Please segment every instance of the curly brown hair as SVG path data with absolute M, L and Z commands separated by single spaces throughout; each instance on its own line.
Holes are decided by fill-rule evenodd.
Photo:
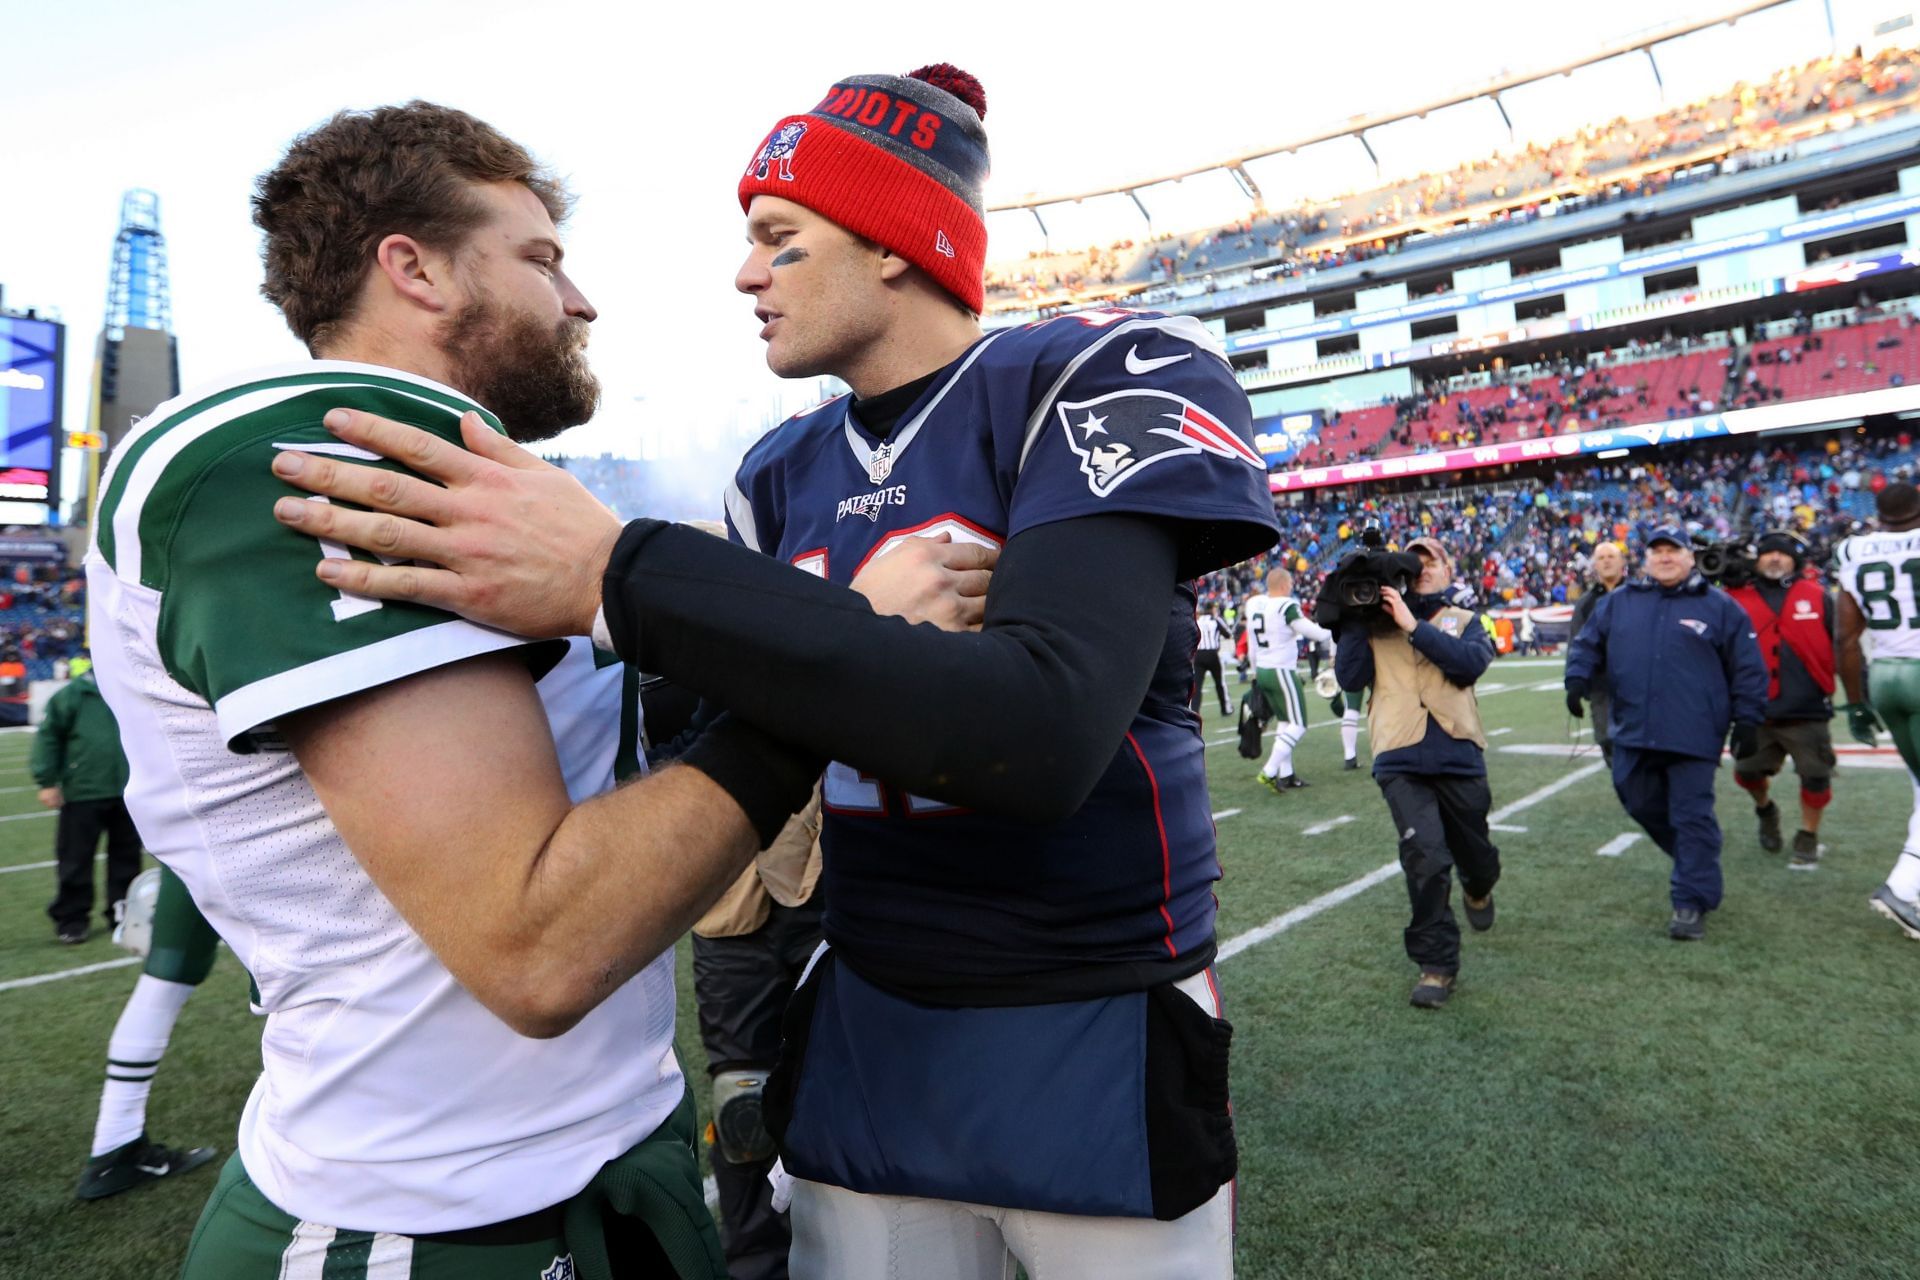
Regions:
M 519 181 L 539 198 L 557 225 L 566 218 L 572 199 L 559 180 L 536 164 L 528 152 L 487 124 L 458 109 L 417 101 L 365 111 L 344 111 L 294 140 L 277 166 L 258 179 L 252 203 L 254 223 L 265 233 L 263 294 L 280 309 L 293 333 L 316 353 L 349 321 L 380 242 L 389 234 L 406 234 L 429 246 L 451 253 L 489 216 L 472 184 Z

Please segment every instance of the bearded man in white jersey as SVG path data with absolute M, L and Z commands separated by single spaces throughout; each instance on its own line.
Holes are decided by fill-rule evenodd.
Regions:
M 584 640 L 536 643 L 428 608 L 330 591 L 311 572 L 311 541 L 272 520 L 272 457 L 290 449 L 340 453 L 321 420 L 336 405 L 380 411 L 458 443 L 462 415 L 531 441 L 589 419 L 600 394 L 583 352 L 595 311 L 561 265 L 566 192 L 517 145 L 463 112 L 416 103 L 338 116 L 297 140 L 255 194 L 269 296 L 316 360 L 227 379 L 160 406 L 122 445 L 107 476 L 87 561 L 99 681 L 126 732 L 132 776 L 126 796 L 153 853 L 175 872 L 255 981 L 265 1067 L 242 1116 L 238 1145 L 193 1236 L 187 1280 L 346 1274 L 431 1280 L 600 1274 L 721 1277 L 726 1273 L 694 1160 L 693 1108 L 673 1052 L 672 945 L 808 797 L 822 762 L 725 717 L 674 766 L 615 791 L 615 778 L 640 774 L 637 675 Z
M 1849 537 L 1838 549 L 1838 673 L 1849 703 L 1836 709 L 1846 713 L 1852 734 L 1865 745 L 1874 745 L 1877 728 L 1887 729 L 1910 772 L 1916 801 L 1904 846 L 1887 880 L 1868 898 L 1871 909 L 1891 920 L 1909 938 L 1920 941 L 1920 628 L 1920 600 L 1907 567 L 1920 553 L 1920 490 L 1903 483 L 1887 485 L 1876 498 L 1882 531 Z M 1872 636 L 1872 659 L 1869 671 L 1861 642 L 1867 632 Z
M 1309 785 L 1293 771 L 1292 752 L 1307 728 L 1304 693 L 1297 667 L 1300 640 L 1331 642 L 1333 633 L 1309 620 L 1293 595 L 1293 575 L 1285 569 L 1273 569 L 1267 575 L 1266 592 L 1248 598 L 1246 610 L 1251 655 L 1256 671 L 1256 682 L 1273 711 L 1276 724 L 1273 749 L 1256 780 L 1277 794 Z

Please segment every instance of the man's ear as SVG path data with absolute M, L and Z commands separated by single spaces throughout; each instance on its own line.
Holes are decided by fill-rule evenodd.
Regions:
M 900 278 L 913 269 L 911 263 L 902 256 L 884 247 L 878 247 L 879 257 L 880 277 L 883 282 L 891 282 Z
M 382 281 L 395 295 L 414 305 L 436 313 L 452 309 L 454 300 L 449 291 L 451 280 L 451 257 L 422 245 L 411 236 L 395 233 L 385 237 L 376 248 L 376 279 Z

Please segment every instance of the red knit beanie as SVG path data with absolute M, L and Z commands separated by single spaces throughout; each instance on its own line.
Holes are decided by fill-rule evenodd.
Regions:
M 737 189 L 743 212 L 756 194 L 774 195 L 803 205 L 856 235 L 880 244 L 923 270 L 973 312 L 982 311 L 986 235 L 982 189 L 990 164 L 984 127 L 985 93 L 975 78 L 948 64 L 933 64 L 903 76 L 855 76 L 836 83 L 810 112 L 783 118 L 762 142 Z

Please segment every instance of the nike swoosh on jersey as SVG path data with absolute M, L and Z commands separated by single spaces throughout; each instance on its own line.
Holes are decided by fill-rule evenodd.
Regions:
M 1191 358 L 1191 352 L 1162 358 L 1143 359 L 1138 356 L 1137 345 L 1130 348 L 1125 357 L 1125 367 L 1129 373 L 1138 376 Z

